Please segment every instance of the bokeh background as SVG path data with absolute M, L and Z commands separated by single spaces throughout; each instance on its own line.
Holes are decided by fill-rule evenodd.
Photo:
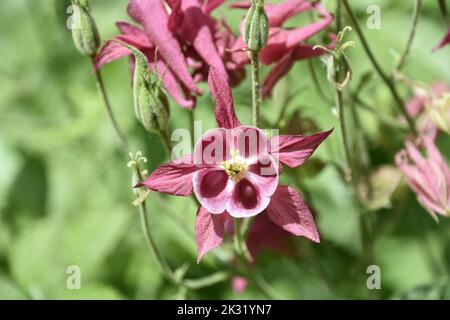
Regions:
M 41 299 L 164 299 L 175 298 L 178 293 L 161 275 L 146 249 L 136 208 L 132 207 L 131 173 L 106 114 L 92 76 L 90 61 L 76 52 L 67 25 L 69 0 L 2 0 L 0 4 L 0 299 Z M 294 252 L 288 256 L 268 251 L 258 258 L 257 267 L 274 288 L 287 299 L 367 299 L 371 294 L 366 286 L 366 266 L 361 261 L 362 252 L 359 219 L 355 204 L 333 163 L 342 163 L 337 120 L 333 112 L 333 105 L 322 100 L 313 86 L 307 62 L 297 63 L 287 78 L 278 85 L 272 98 L 265 102 L 261 112 L 266 124 L 274 123 L 284 103 L 288 103 L 281 128 L 285 131 L 306 131 L 311 128 L 326 129 L 334 126 L 337 130 L 316 152 L 310 164 L 294 171 L 285 180 L 302 191 L 315 212 L 322 242 L 317 246 L 303 239 L 293 239 Z M 380 266 L 382 288 L 372 295 L 383 299 L 402 298 L 450 298 L 450 222 L 443 218 L 437 225 L 418 203 L 393 166 L 394 155 L 402 146 L 403 135 L 383 124 L 378 117 L 353 103 L 362 121 L 363 133 L 368 142 L 373 167 L 389 178 L 382 180 L 372 219 L 375 263 Z M 194 232 L 196 205 L 192 199 L 153 195 L 148 201 L 150 223 L 158 245 L 171 266 L 189 265 L 188 276 L 194 277 L 225 269 L 230 258 L 230 245 L 217 249 L 197 265 Z M 392 70 L 398 53 L 402 52 L 410 25 L 413 1 L 350 1 L 378 59 L 388 72 Z M 427 83 L 438 81 L 450 82 L 449 48 L 430 53 L 447 31 L 436 1 L 424 1 L 417 32 L 404 72 L 409 78 Z M 165 160 L 165 154 L 157 136 L 147 134 L 136 121 L 132 109 L 132 93 L 127 59 L 103 67 L 106 87 L 119 121 L 135 151 L 140 150 L 149 158 L 149 171 Z M 357 93 L 381 114 L 392 117 L 396 114 L 389 93 L 374 72 L 353 31 L 356 47 L 347 51 L 355 74 L 351 87 L 355 88 L 362 76 L 371 75 L 370 84 Z M 117 34 L 114 22 L 127 19 L 125 0 L 91 0 L 92 11 L 104 40 Z M 264 298 L 252 285 L 240 296 L 233 292 L 230 280 L 212 287 L 187 293 L 189 298 Z M 250 87 L 247 79 L 234 93 L 237 113 L 245 123 L 250 121 Z M 213 102 L 208 93 L 199 99 L 195 116 L 206 129 L 214 127 Z M 373 3 L 381 7 L 381 30 L 366 29 L 367 7 Z M 171 104 L 171 128 L 188 128 L 188 112 Z M 81 269 L 81 290 L 68 290 L 66 268 L 77 264 Z M 224 7 L 214 14 L 226 16 L 236 33 L 244 11 L 230 11 Z M 326 81 L 324 67 L 318 59 L 314 64 L 323 91 L 331 98 L 333 91 Z M 450 155 L 450 140 L 445 136 L 437 143 L 447 159 Z M 407 100 L 413 93 L 405 86 L 400 85 L 402 97 Z M 291 26 L 308 22 L 308 15 L 290 21 Z M 334 11 L 335 1 L 325 1 L 327 7 Z M 287 102 L 285 97 L 294 92 L 294 98 Z M 321 43 L 321 37 L 314 37 L 313 43 Z

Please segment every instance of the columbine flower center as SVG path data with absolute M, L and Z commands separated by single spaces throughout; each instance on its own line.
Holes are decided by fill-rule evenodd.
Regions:
M 247 170 L 248 169 L 248 165 L 246 163 L 244 158 L 239 155 L 239 150 L 231 150 L 231 154 L 232 158 L 230 160 L 224 161 L 221 163 L 230 179 L 232 179 L 236 181 L 239 181 L 243 176 Z

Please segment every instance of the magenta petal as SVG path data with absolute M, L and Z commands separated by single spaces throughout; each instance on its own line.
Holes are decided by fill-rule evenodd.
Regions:
M 197 263 L 201 260 L 204 255 L 208 252 L 219 246 L 222 243 L 224 235 L 224 226 L 227 218 L 227 214 L 215 215 L 217 214 L 212 214 L 202 207 L 200 207 L 197 214 L 196 221 L 196 225 L 195 229 L 198 255 L 197 256 Z
M 232 129 L 240 125 L 239 120 L 235 114 L 233 100 L 230 87 L 227 81 L 218 71 L 211 67 L 209 71 L 208 81 L 208 85 L 210 89 L 211 93 L 214 97 L 216 104 L 215 115 L 218 126 L 222 128 Z
M 271 143 L 271 155 L 276 159 L 290 167 L 297 167 L 304 163 L 312 154 L 316 149 L 331 133 L 333 129 L 330 130 L 314 134 L 310 136 L 288 135 L 283 135 L 272 138 Z
M 139 47 L 154 47 L 153 43 L 150 40 L 148 36 L 142 29 L 127 22 L 126 22 L 121 21 L 116 23 L 116 25 L 122 34 L 132 36 L 136 45 L 132 46 Z
M 200 165 L 217 166 L 221 166 L 222 162 L 230 158 L 230 145 L 229 130 L 222 128 L 218 128 L 210 130 L 201 137 L 197 142 L 195 146 L 194 153 L 194 158 L 195 164 Z
M 170 31 L 168 25 L 169 18 L 161 0 L 130 0 L 128 7 L 128 12 L 131 17 L 138 22 L 143 25 L 152 42 L 159 48 L 159 51 L 172 70 L 188 89 L 195 93 L 200 94 L 201 92 L 197 87 L 194 80 L 189 73 L 189 71 L 179 43 Z
M 201 168 L 193 164 L 192 156 L 188 155 L 179 160 L 161 165 L 147 178 L 145 182 L 139 183 L 138 187 L 144 186 L 154 191 L 181 196 L 187 196 L 193 193 L 193 189 L 192 178 L 197 171 L 201 169 Z
M 266 77 L 263 84 L 263 99 L 269 96 L 276 83 L 288 73 L 292 67 L 295 61 L 299 61 L 316 57 L 321 55 L 325 52 L 320 49 L 313 50 L 313 46 L 303 45 L 298 45 L 287 54 L 281 58 L 277 64 L 273 68 Z M 265 61 L 270 63 L 273 57 L 269 57 L 270 60 Z
M 278 4 L 268 5 L 266 7 L 266 12 L 268 16 L 271 27 L 277 26 L 281 26 L 285 21 L 299 13 L 314 8 L 310 1 L 302 0 L 287 0 Z
M 263 84 L 263 88 L 262 95 L 264 99 L 268 97 L 278 81 L 289 72 L 292 67 L 294 62 L 292 58 L 292 52 L 284 56 L 272 69 L 268 74 L 265 79 Z
M 241 178 L 235 185 L 231 196 L 229 200 L 226 205 L 226 210 L 232 217 L 239 218 L 250 217 L 256 215 L 260 213 L 268 206 L 270 201 L 270 197 L 264 195 L 262 191 L 260 186 L 255 183 L 253 183 L 247 178 Z
M 210 212 L 214 214 L 220 214 L 224 212 L 226 207 L 226 204 L 230 198 L 234 183 L 229 178 L 223 168 L 209 168 L 196 172 L 193 177 L 193 186 L 196 197 L 203 207 L 204 207 Z
M 247 161 L 251 161 L 256 162 L 257 158 L 261 156 L 265 156 L 267 154 L 269 147 L 269 142 L 267 137 L 263 131 L 258 128 L 251 126 L 240 126 L 232 129 L 232 140 L 230 144 L 232 144 L 231 148 L 239 151 L 239 155 L 247 159 Z
M 209 26 L 209 19 L 202 10 L 199 0 L 183 0 L 181 3 L 181 8 L 184 13 L 182 32 L 184 37 L 191 43 L 197 52 L 207 64 L 214 68 L 226 78 L 228 77 L 223 63 L 216 49 L 210 27 Z
M 278 163 L 270 155 L 266 155 L 258 159 L 256 163 L 249 165 L 248 171 L 246 174 L 246 178 L 254 184 L 259 186 L 261 192 L 264 196 L 268 197 L 272 196 L 277 188 L 278 184 L 278 179 L 279 175 L 278 170 Z
M 272 197 L 269 205 L 266 210 L 268 216 L 275 224 L 297 236 L 303 236 L 315 242 L 320 242 L 319 236 L 311 211 L 297 191 L 287 186 L 280 185 Z
M 156 64 L 158 76 L 163 77 L 164 88 L 179 106 L 183 108 L 192 109 L 195 104 L 195 100 L 193 97 L 185 98 L 175 76 L 171 70 L 167 68 L 166 64 L 162 60 L 158 60 Z M 149 65 L 151 69 L 156 65 L 152 61 Z M 154 57 L 146 56 L 150 61 L 154 60 Z
M 288 30 L 288 37 L 287 46 L 292 47 L 296 45 L 300 42 L 305 40 L 311 37 L 319 32 L 331 24 L 333 20 L 333 15 L 327 11 L 324 7 L 319 4 L 318 3 L 315 7 L 321 16 L 322 16 L 322 20 L 318 22 L 310 24 L 304 27 Z

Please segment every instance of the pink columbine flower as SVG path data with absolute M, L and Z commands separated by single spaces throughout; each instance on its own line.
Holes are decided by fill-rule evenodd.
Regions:
M 450 28 L 449 28 L 446 34 L 442 40 L 440 42 L 434 49 L 433 47 L 433 52 L 443 48 L 445 46 L 449 44 L 450 44 Z
M 304 42 L 329 26 L 333 20 L 333 15 L 329 12 L 319 3 L 306 0 L 287 0 L 277 4 L 265 4 L 265 10 L 269 20 L 269 35 L 267 44 L 262 50 L 260 54 L 260 60 L 265 65 L 270 65 L 275 63 L 275 65 L 266 78 L 263 85 L 263 96 L 267 97 L 271 92 L 276 83 L 291 69 L 295 62 L 323 55 L 324 51 L 320 49 L 314 50 L 312 45 L 305 44 Z M 299 14 L 308 11 L 316 13 L 320 16 L 320 20 L 305 26 L 289 29 L 282 26 L 289 19 Z M 236 51 L 234 61 L 240 60 L 241 64 L 249 63 L 249 58 L 247 54 L 238 51 L 246 46 L 241 36 L 232 49 Z M 244 1 L 232 4 L 232 7 L 246 9 L 250 7 L 250 1 Z
M 450 216 L 450 170 L 439 151 L 435 145 L 433 139 L 429 137 L 423 137 L 418 140 L 416 145 L 409 141 L 405 143 L 406 149 L 400 151 L 396 156 L 396 163 L 405 176 L 410 187 L 416 193 L 418 200 L 425 209 L 437 220 L 436 213 L 445 216 Z M 426 152 L 425 156 L 420 153 L 423 148 Z
M 230 88 L 226 79 L 215 69 L 211 68 L 208 80 L 209 87 L 216 101 L 215 117 L 219 128 L 211 130 L 202 136 L 197 143 L 193 154 L 185 156 L 181 159 L 162 165 L 152 173 L 146 181 L 140 184 L 152 190 L 186 197 L 194 192 L 201 205 L 196 218 L 196 239 L 198 247 L 198 261 L 207 252 L 220 245 L 224 236 L 226 224 L 233 218 L 245 218 L 265 213 L 272 222 L 294 235 L 306 237 L 319 243 L 319 236 L 310 210 L 299 193 L 289 186 L 279 185 L 280 163 L 292 167 L 297 167 L 304 163 L 332 130 L 322 132 L 309 136 L 286 135 L 269 138 L 258 128 L 241 125 L 234 111 L 233 101 Z
M 227 64 L 228 69 L 223 62 L 228 57 L 227 53 L 220 54 L 218 48 L 225 35 L 230 46 L 235 40 L 222 29 L 220 24 L 210 16 L 211 11 L 220 4 L 216 1 L 186 0 L 129 0 L 127 12 L 144 29 L 125 22 L 117 22 L 121 34 L 115 38 L 120 41 L 134 46 L 146 55 L 151 68 L 155 68 L 160 76 L 164 75 L 164 87 L 178 105 L 184 108 L 193 108 L 195 104 L 195 96 L 201 94 L 201 90 L 197 86 L 197 82 L 202 80 L 202 72 L 212 66 L 227 77 L 229 72 L 235 72 L 234 64 Z M 130 52 L 114 41 L 108 41 L 96 57 L 95 68 L 100 68 L 105 64 L 125 56 L 129 56 Z

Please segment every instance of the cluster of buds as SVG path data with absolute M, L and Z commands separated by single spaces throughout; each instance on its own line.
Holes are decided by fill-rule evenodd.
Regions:
M 243 39 L 248 48 L 252 51 L 259 52 L 266 44 L 268 39 L 269 27 L 269 23 L 267 15 L 264 9 L 264 0 L 252 0 L 252 3 L 248 12 L 247 13 L 244 24 Z
M 93 57 L 96 55 L 98 50 L 100 46 L 100 39 L 98 31 L 95 22 L 90 13 L 89 5 L 87 0 L 72 0 L 73 13 L 71 29 L 72 33 L 73 40 L 76 47 L 81 54 Z
M 318 45 L 313 48 L 315 49 L 319 48 L 329 53 L 329 54 L 324 56 L 323 60 L 326 66 L 327 70 L 327 79 L 341 92 L 347 85 L 351 79 L 352 75 L 352 72 L 348 58 L 345 54 L 345 50 L 349 47 L 354 47 L 354 41 L 348 41 L 344 42 L 343 39 L 346 32 L 352 30 L 350 26 L 346 26 L 343 30 L 338 33 L 336 40 L 336 44 L 334 49 L 330 49 L 326 47 Z

